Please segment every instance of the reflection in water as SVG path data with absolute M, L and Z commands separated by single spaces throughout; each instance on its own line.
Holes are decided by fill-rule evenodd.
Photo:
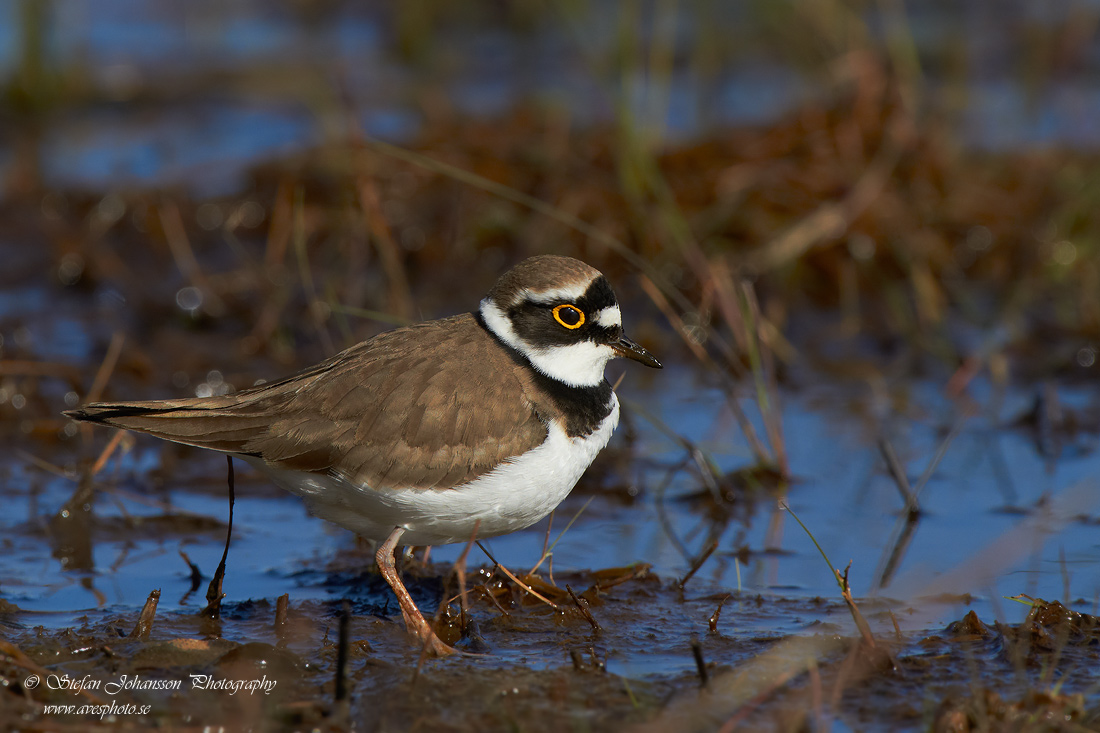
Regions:
M 95 495 L 91 473 L 84 472 L 72 496 L 50 520 L 47 535 L 52 546 L 52 556 L 60 561 L 62 571 L 81 573 L 80 585 L 94 595 L 99 606 L 106 605 L 106 596 L 93 585 L 94 572 L 93 531 L 94 514 L 93 507 Z

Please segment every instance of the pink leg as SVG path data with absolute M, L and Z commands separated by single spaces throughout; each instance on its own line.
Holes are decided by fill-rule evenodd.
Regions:
M 454 653 L 456 650 L 441 641 L 424 618 L 402 582 L 395 566 L 395 553 L 399 539 L 404 533 L 404 528 L 396 527 L 386 540 L 377 550 L 376 559 L 383 576 L 396 595 L 408 631 L 417 637 L 423 646 L 433 655 L 442 656 Z

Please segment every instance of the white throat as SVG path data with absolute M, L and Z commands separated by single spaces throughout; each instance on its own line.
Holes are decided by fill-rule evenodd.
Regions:
M 490 298 L 481 300 L 479 312 L 486 326 L 502 341 L 524 355 L 538 371 L 569 386 L 580 387 L 598 386 L 603 382 L 605 364 L 615 356 L 615 352 L 608 346 L 587 341 L 565 346 L 537 347 L 528 343 L 518 336 L 506 314 Z

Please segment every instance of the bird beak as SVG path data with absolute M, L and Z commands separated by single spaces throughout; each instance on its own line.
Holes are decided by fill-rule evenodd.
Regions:
M 658 369 L 663 368 L 660 362 L 641 346 L 625 336 L 621 336 L 618 340 L 610 344 L 617 356 L 631 359 L 639 362 L 649 367 Z

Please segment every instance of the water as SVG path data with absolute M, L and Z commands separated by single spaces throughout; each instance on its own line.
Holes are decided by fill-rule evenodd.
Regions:
M 848 397 L 831 399 L 823 386 L 784 395 L 784 426 L 794 476 L 787 501 L 838 568 L 852 561 L 850 580 L 856 596 L 880 595 L 904 606 L 919 606 L 928 595 L 957 597 L 919 616 L 923 628 L 935 628 L 974 608 L 982 618 L 1019 622 L 1027 609 L 1002 598 L 1020 594 L 1080 601 L 1078 610 L 1093 612 L 1100 594 L 1100 550 L 1095 541 L 1096 490 L 1090 482 L 1100 470 L 1094 435 L 1085 435 L 1071 454 L 1052 463 L 1025 431 L 1004 425 L 1028 403 L 1027 393 L 1014 394 L 998 416 L 965 420 L 919 498 L 921 515 L 889 585 L 879 590 L 879 579 L 904 521 L 904 505 L 872 438 L 874 428 L 852 410 Z M 585 481 L 557 511 L 552 537 L 580 513 L 553 550 L 554 567 L 560 571 L 650 563 L 661 577 L 682 577 L 712 536 L 720 538 L 718 550 L 696 577 L 708 587 L 787 597 L 837 597 L 836 583 L 809 538 L 770 496 L 734 495 L 733 502 L 753 506 L 733 510 L 728 524 L 706 518 L 698 503 L 683 500 L 705 486 L 691 466 L 670 473 L 668 467 L 684 463 L 685 451 L 629 408 L 642 401 L 672 430 L 705 451 L 723 473 L 745 466 L 747 451 L 719 392 L 676 365 L 643 382 L 628 376 L 621 390 L 636 441 L 629 448 L 625 474 L 595 464 L 596 481 Z M 90 568 L 67 569 L 46 526 L 75 485 L 14 460 L 4 485 L 6 513 L 0 531 L 19 548 L 6 562 L 2 583 L 10 600 L 28 611 L 75 612 L 104 604 L 136 609 L 152 587 L 164 588 L 161 610 L 194 610 L 195 598 L 179 603 L 191 582 L 180 549 L 209 574 L 220 559 L 227 508 L 221 459 L 187 450 L 183 474 L 156 480 L 161 448 L 154 439 L 140 437 L 136 448 L 105 470 L 95 507 Z M 266 486 L 241 465 L 228 586 L 234 598 L 325 597 L 324 591 L 296 586 L 295 572 L 321 566 L 339 549 L 353 547 L 351 534 L 309 516 L 297 499 Z M 917 385 L 922 414 L 895 419 L 891 439 L 914 484 L 958 417 L 958 408 L 931 385 Z M 493 556 L 517 572 L 538 562 L 546 530 L 546 520 L 529 529 L 485 542 Z M 214 520 L 197 531 L 182 531 L 163 516 L 177 511 Z M 160 516 L 165 528 L 151 536 L 138 525 L 124 531 L 125 517 Z M 973 568 L 976 558 L 1007 536 L 1011 551 Z M 461 546 L 435 548 L 432 560 L 451 563 Z M 70 463 L 79 442 L 73 439 L 50 458 Z M 768 547 L 769 528 L 774 520 L 784 524 L 778 544 Z M 1068 406 L 1095 398 L 1065 390 Z M 750 552 L 747 563 L 734 561 L 742 547 Z M 55 623 L 68 624 L 72 617 L 61 613 Z M 489 562 L 475 549 L 473 563 Z

